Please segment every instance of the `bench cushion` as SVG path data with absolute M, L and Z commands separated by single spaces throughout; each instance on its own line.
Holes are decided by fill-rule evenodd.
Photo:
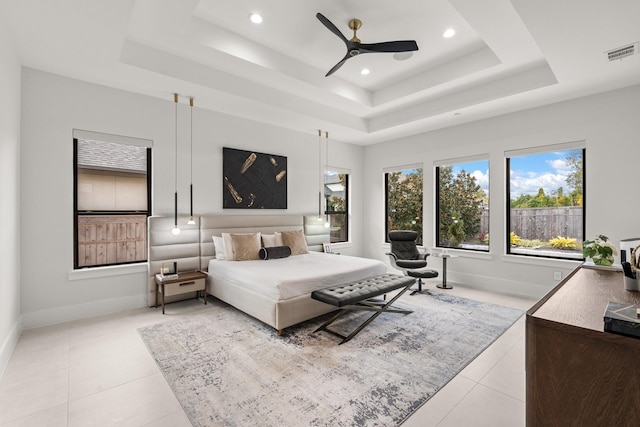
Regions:
M 342 307 L 357 303 L 373 297 L 381 295 L 397 289 L 409 286 L 415 283 L 415 279 L 410 277 L 394 274 L 384 274 L 319 290 L 313 291 L 311 295 L 312 298 L 338 307 Z

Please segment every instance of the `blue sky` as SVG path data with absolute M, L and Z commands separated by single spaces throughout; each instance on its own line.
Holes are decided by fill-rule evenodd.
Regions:
M 511 158 L 511 185 L 512 197 L 516 198 L 521 194 L 537 194 L 540 188 L 544 188 L 545 194 L 549 195 L 560 187 L 564 188 L 566 194 L 569 190 L 566 181 L 567 175 L 572 171 L 567 164 L 566 159 L 572 152 L 581 150 L 568 150 L 557 152 L 548 152 Z M 489 193 L 489 160 L 453 164 L 453 172 L 455 176 L 463 169 L 476 178 L 476 181 L 487 194 Z
M 477 161 L 452 164 L 453 168 L 452 169 L 454 176 L 464 169 L 466 173 L 470 174 L 476 178 L 476 183 L 485 191 L 488 196 L 489 192 L 489 160 L 484 160 L 482 161 Z
M 560 187 L 564 189 L 566 195 L 570 190 L 567 185 L 566 179 L 568 175 L 572 170 L 567 164 L 566 159 L 573 151 L 581 151 L 579 150 L 568 150 L 559 152 L 551 152 L 510 158 L 511 168 L 510 174 L 511 178 L 511 192 L 512 198 L 516 198 L 521 194 L 528 194 L 535 195 L 541 187 L 545 190 L 545 194 L 549 195 Z

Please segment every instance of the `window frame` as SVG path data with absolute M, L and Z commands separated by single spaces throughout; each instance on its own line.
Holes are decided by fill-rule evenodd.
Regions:
M 425 185 L 424 164 L 414 164 L 412 165 L 408 165 L 386 168 L 383 171 L 384 193 L 384 242 L 389 243 L 389 196 L 389 174 L 397 172 L 403 173 L 410 170 L 421 170 L 422 175 L 421 190 L 420 194 L 422 199 L 420 205 L 420 219 L 421 231 L 415 230 L 413 231 L 418 231 L 418 237 L 416 242 L 418 246 L 424 246 L 424 193 Z
M 580 150 L 582 157 L 582 224 L 581 229 L 583 242 L 586 235 L 586 207 L 587 199 L 586 195 L 587 191 L 586 156 L 586 145 L 584 141 L 578 141 L 574 142 L 534 147 L 524 149 L 505 151 L 504 155 L 505 163 L 505 254 L 509 256 L 514 256 L 526 258 L 581 262 L 586 259 L 581 255 L 572 257 L 562 256 L 555 256 L 547 254 L 540 254 L 521 252 L 512 252 L 511 241 L 511 160 L 512 157 L 521 157 L 529 155 L 535 155 L 547 153 Z M 583 243 L 578 240 L 578 244 Z
M 333 245 L 338 245 L 350 242 L 351 238 L 350 234 L 351 230 L 350 223 L 350 185 L 350 171 L 332 167 L 327 167 L 324 174 L 325 198 L 325 209 L 324 213 L 330 225 L 331 223 L 331 215 L 344 215 L 345 240 L 338 241 L 334 242 L 330 233 L 330 243 Z M 335 173 L 337 175 L 345 175 L 345 183 L 344 196 L 345 206 L 343 211 L 328 210 L 327 189 L 327 184 L 333 184 L 326 181 L 329 176 L 329 172 Z
M 135 264 L 146 263 L 148 258 L 148 252 L 146 259 L 113 263 L 99 264 L 83 266 L 79 266 L 79 216 L 93 216 L 97 217 L 110 215 L 127 216 L 138 216 L 145 215 L 145 228 L 147 218 L 152 215 L 152 141 L 144 139 L 135 138 L 74 129 L 73 134 L 73 271 L 85 271 L 91 269 L 97 269 L 107 267 L 113 267 L 130 265 Z M 78 209 L 78 173 L 80 168 L 78 168 L 78 140 L 92 140 L 102 142 L 141 147 L 145 148 L 146 152 L 146 200 L 147 210 L 112 210 L 90 211 L 82 210 Z M 149 236 L 147 235 L 145 241 L 145 247 L 148 246 L 148 240 Z
M 477 162 L 487 162 L 487 173 L 490 174 L 491 163 L 489 154 L 480 154 L 482 155 L 468 156 L 434 162 L 435 184 L 434 190 L 435 198 L 435 227 L 434 231 L 435 241 L 435 247 L 443 249 L 451 249 L 482 253 L 490 253 L 490 240 L 486 245 L 486 249 L 475 248 L 471 247 L 451 246 L 445 246 L 440 240 L 440 209 L 441 205 L 440 194 L 440 167 L 453 166 L 457 164 L 461 164 Z M 488 223 L 487 234 L 490 232 L 490 218 L 487 218 Z M 489 207 L 488 211 L 490 212 L 491 203 L 489 200 Z M 469 174 L 469 170 L 464 172 Z M 490 199 L 490 192 L 488 196 Z

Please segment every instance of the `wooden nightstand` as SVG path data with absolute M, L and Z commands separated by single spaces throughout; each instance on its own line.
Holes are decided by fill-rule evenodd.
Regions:
M 165 296 L 169 296 L 178 295 L 190 292 L 196 291 L 196 298 L 203 297 L 205 306 L 207 304 L 206 291 L 206 285 L 205 281 L 207 274 L 200 271 L 191 271 L 187 272 L 181 272 L 176 275 L 166 276 L 159 274 L 155 274 L 156 292 L 156 297 L 155 306 L 158 307 L 158 292 L 161 296 L 162 314 L 164 314 Z

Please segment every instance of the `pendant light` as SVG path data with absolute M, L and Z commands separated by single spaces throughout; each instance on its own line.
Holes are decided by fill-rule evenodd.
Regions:
M 326 152 L 323 178 L 325 178 L 328 173 L 329 148 L 328 143 L 328 131 L 325 131 L 325 152 Z M 328 204 L 325 207 L 325 225 L 324 223 L 325 228 L 329 228 L 330 227 L 330 223 L 328 211 Z M 323 183 L 323 193 L 324 191 L 324 181 Z M 324 199 L 326 200 L 327 203 L 328 199 Z
M 321 137 L 323 132 L 318 128 L 318 189 L 319 193 L 318 204 L 318 215 L 317 217 L 318 221 L 322 221 L 322 215 L 321 210 L 323 195 L 322 176 L 323 178 L 322 163 L 322 141 Z
M 191 120 L 190 127 L 191 129 L 190 134 L 191 138 L 190 145 L 190 216 L 187 224 L 191 225 L 195 225 L 195 221 L 193 217 L 193 183 L 192 185 L 193 179 L 193 114 L 194 98 L 190 96 L 190 122 Z
M 177 159 L 178 151 L 178 122 L 178 94 L 174 92 L 175 114 L 175 184 L 174 207 L 174 227 L 171 232 L 176 235 L 180 234 L 181 230 L 178 226 L 178 197 L 177 186 L 178 164 L 178 157 Z

